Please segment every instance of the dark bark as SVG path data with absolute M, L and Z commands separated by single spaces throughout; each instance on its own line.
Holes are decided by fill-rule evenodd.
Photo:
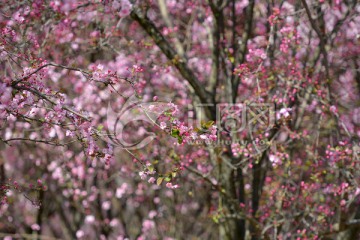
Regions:
M 168 59 L 172 61 L 174 65 L 178 70 L 181 75 L 187 80 L 192 87 L 202 103 L 207 104 L 214 104 L 211 100 L 210 94 L 205 90 L 204 86 L 200 83 L 195 75 L 187 65 L 186 59 L 181 57 L 176 51 L 164 37 L 157 28 L 147 17 L 147 16 L 142 14 L 139 9 L 134 9 L 131 13 L 131 17 L 140 24 L 140 25 L 146 32 L 150 36 L 165 55 Z M 206 112 L 207 116 L 211 119 L 215 119 L 215 106 L 208 106 Z

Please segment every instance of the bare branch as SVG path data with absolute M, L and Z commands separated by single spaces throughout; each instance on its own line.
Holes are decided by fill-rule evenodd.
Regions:
M 61 68 L 71 70 L 80 72 L 84 75 L 91 75 L 91 73 L 83 70 L 79 68 L 65 66 L 63 65 L 52 63 L 48 63 L 41 66 L 32 72 L 22 78 L 15 81 L 11 84 L 11 86 L 15 86 L 19 83 L 27 79 L 38 72 L 44 68 L 49 67 L 47 66 L 52 66 Z
M 165 0 L 158 0 L 159 7 L 163 18 L 166 24 L 169 28 L 173 28 L 173 25 L 170 19 L 170 18 L 166 4 Z M 174 37 L 175 42 L 175 46 L 180 56 L 184 56 L 184 51 L 183 47 L 181 43 L 177 37 Z
M 67 145 L 65 144 L 54 142 L 49 141 L 45 140 L 32 139 L 24 138 L 18 138 L 4 139 L 0 138 L 0 140 L 4 142 L 5 143 L 7 143 L 13 141 L 29 141 L 37 143 L 44 143 L 48 145 L 59 146 L 63 146 Z
M 246 8 L 246 19 L 245 26 L 241 41 L 242 41 L 239 49 L 240 53 L 238 57 L 238 62 L 241 64 L 245 62 L 245 58 L 247 51 L 247 44 L 251 34 L 253 21 L 253 17 L 255 2 L 255 0 L 249 0 L 249 4 Z M 237 78 L 233 79 L 233 90 L 234 88 L 233 95 L 233 99 L 236 99 L 237 95 L 237 90 L 239 86 L 240 80 L 237 76 Z
M 13 86 L 13 88 L 19 90 L 23 90 L 28 91 L 34 94 L 42 99 L 43 99 L 49 102 L 53 105 L 57 105 L 57 103 L 52 100 L 45 95 L 38 91 L 34 89 L 26 87 L 23 87 Z M 63 109 L 69 112 L 70 112 L 79 117 L 82 118 L 87 121 L 90 121 L 90 118 L 82 114 L 77 112 L 66 106 L 62 106 L 62 110 Z
M 143 15 L 139 9 L 136 8 L 135 7 L 131 13 L 131 17 L 141 25 L 142 27 L 149 35 L 169 60 L 171 60 L 180 73 L 189 83 L 193 88 L 195 92 L 200 99 L 202 103 L 212 103 L 208 92 L 204 88 L 203 86 L 198 80 L 194 74 L 186 64 L 186 59 L 181 57 L 179 53 L 177 53 L 175 49 L 173 49 L 169 43 L 160 32 L 157 28 L 147 17 Z M 214 111 L 211 111 L 206 114 L 210 117 L 214 117 Z

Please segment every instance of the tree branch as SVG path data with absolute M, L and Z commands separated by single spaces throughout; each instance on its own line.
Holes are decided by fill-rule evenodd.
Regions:
M 246 21 L 244 31 L 242 37 L 242 42 L 239 49 L 240 53 L 239 58 L 238 56 L 239 61 L 237 61 L 241 64 L 245 62 L 245 58 L 247 51 L 247 44 L 251 34 L 252 29 L 253 17 L 254 8 L 255 4 L 255 0 L 249 0 L 249 4 L 246 8 L 245 12 L 246 16 Z M 240 80 L 237 76 L 234 80 L 233 85 L 233 99 L 235 100 L 237 96 L 237 90 L 239 86 Z
M 37 90 L 25 87 L 13 86 L 13 88 L 19 90 L 23 90 L 28 91 L 34 94 L 42 99 L 43 99 L 49 102 L 53 105 L 54 105 L 58 104 L 52 100 L 45 95 L 38 91 Z M 70 112 L 79 117 L 82 118 L 87 121 L 90 121 L 90 118 L 82 114 L 77 112 L 66 106 L 62 106 L 61 108 L 69 112 Z
M 312 27 L 315 31 L 319 38 L 320 42 L 320 49 L 322 53 L 323 57 L 323 62 L 325 67 L 326 75 L 326 81 L 330 81 L 328 58 L 326 48 L 325 49 L 326 43 L 326 38 L 325 34 L 322 33 L 321 30 L 315 21 L 312 17 L 308 4 L 307 5 L 306 0 L 301 0 L 304 6 L 308 17 Z M 329 95 L 329 100 L 330 98 L 330 92 L 328 93 Z M 330 89 L 327 90 L 330 91 Z
M 189 68 L 186 63 L 186 59 L 181 57 L 179 53 L 176 52 L 169 43 L 160 32 L 157 28 L 147 17 L 142 14 L 138 8 L 134 8 L 131 13 L 131 17 L 140 24 L 140 25 L 154 41 L 156 44 L 166 56 L 170 60 L 174 63 L 175 66 L 183 77 L 187 80 L 194 90 L 197 95 L 200 99 L 202 103 L 212 103 L 209 93 L 205 90 L 203 86 L 198 80 L 194 74 Z M 207 113 L 208 117 L 215 119 L 215 114 L 214 107 L 209 107 L 209 108 Z
M 65 69 L 81 72 L 84 75 L 91 75 L 90 73 L 79 68 L 71 67 L 66 66 L 53 63 L 48 63 L 41 66 L 32 72 L 25 76 L 13 82 L 13 83 L 10 85 L 14 87 L 15 86 L 19 83 L 27 79 L 38 72 L 44 68 L 48 67 L 49 66 L 59 67 Z

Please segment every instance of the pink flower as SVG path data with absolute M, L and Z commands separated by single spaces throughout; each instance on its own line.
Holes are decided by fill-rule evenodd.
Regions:
M 278 156 L 272 154 L 269 156 L 269 160 L 272 164 L 274 166 L 278 165 L 280 162 L 280 160 Z
M 118 199 L 122 198 L 124 194 L 125 194 L 127 189 L 128 189 L 128 185 L 125 183 L 123 183 L 119 189 L 118 187 L 115 194 Z
M 39 231 L 40 230 L 40 226 L 37 224 L 32 224 L 31 227 L 31 229 L 35 231 Z
M 330 108 L 330 111 L 335 114 L 338 112 L 336 111 L 338 111 L 336 106 L 332 105 Z
M 106 201 L 102 203 L 102 208 L 106 211 L 110 209 L 111 208 L 111 204 L 110 201 Z
M 290 108 L 282 108 L 276 115 L 277 119 L 280 119 L 282 116 L 286 118 L 290 116 L 290 112 L 293 110 Z
M 142 225 L 142 230 L 143 232 L 147 232 L 149 231 L 155 227 L 155 222 L 151 220 L 145 220 Z
M 128 1 L 130 0 L 121 0 L 121 10 L 119 12 L 119 16 L 121 17 L 125 17 L 129 15 L 131 11 L 132 7 L 132 4 Z
M 74 137 L 75 135 L 75 133 L 69 130 L 66 131 L 66 136 Z
M 201 134 L 203 135 L 200 135 L 200 138 L 204 140 L 208 139 L 208 138 L 205 134 Z
M 360 188 L 356 188 L 356 190 L 354 194 L 356 196 L 360 194 Z
M 85 234 L 82 230 L 78 230 L 76 233 L 76 237 L 78 238 L 82 238 Z
M 143 171 L 139 172 L 139 175 L 142 180 L 145 180 L 147 176 L 147 174 Z
M 151 210 L 148 215 L 149 215 L 149 218 L 152 219 L 157 215 L 157 212 L 153 210 Z
M 176 183 L 176 185 L 171 184 L 173 183 L 168 182 L 166 185 L 167 188 L 174 189 L 179 188 L 179 187 Z
M 85 218 L 85 223 L 90 224 L 91 224 L 95 222 L 95 217 L 92 215 L 87 215 Z
M 5 88 L 5 91 L 2 93 L 0 94 L 2 95 L 0 99 L 0 102 L 4 104 L 9 104 L 12 98 L 11 92 L 11 88 Z
M 150 177 L 148 181 L 149 183 L 153 183 L 157 180 L 153 177 L 152 177 L 151 178 Z
M 160 125 L 160 127 L 163 131 L 166 127 L 166 123 L 165 122 L 161 122 Z
M 99 64 L 97 66 L 97 70 L 99 71 L 103 71 L 104 67 L 103 65 Z

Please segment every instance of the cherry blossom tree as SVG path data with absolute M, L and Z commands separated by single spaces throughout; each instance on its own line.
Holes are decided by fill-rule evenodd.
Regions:
M 360 117 L 360 4 L 355 0 L 334 1 L 278 0 L 33 0 L 15 1 L 1 0 L 0 5 L 0 220 L 0 236 L 5 239 L 284 239 L 360 239 L 360 166 L 359 157 Z

